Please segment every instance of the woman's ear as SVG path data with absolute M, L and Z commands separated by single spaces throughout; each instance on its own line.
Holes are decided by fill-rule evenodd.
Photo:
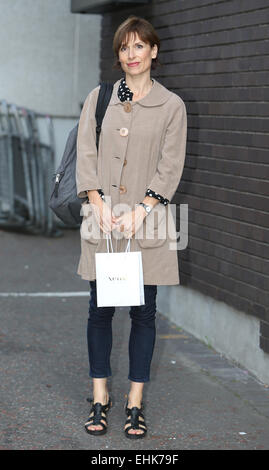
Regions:
M 157 58 L 158 48 L 156 44 L 154 44 L 154 46 L 152 48 L 152 59 L 156 59 Z

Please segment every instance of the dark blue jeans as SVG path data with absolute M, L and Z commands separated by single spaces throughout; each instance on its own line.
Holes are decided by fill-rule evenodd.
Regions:
M 129 339 L 129 372 L 128 379 L 137 382 L 148 382 L 150 379 L 150 367 L 155 343 L 156 333 L 155 325 L 157 285 L 144 285 L 145 301 L 145 305 L 130 307 L 131 328 Z M 112 319 L 115 312 L 115 307 L 97 307 L 96 286 L 96 280 L 90 281 L 91 293 L 89 304 L 89 314 L 87 331 L 88 349 L 90 369 L 90 377 L 95 378 L 103 378 L 111 376 L 110 357 L 112 346 Z

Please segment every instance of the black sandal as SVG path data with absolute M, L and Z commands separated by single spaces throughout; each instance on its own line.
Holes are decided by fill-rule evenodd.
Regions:
M 109 396 L 109 400 L 106 405 L 102 405 L 102 404 L 98 402 L 92 405 L 87 422 L 85 424 L 85 428 L 86 432 L 92 435 L 102 435 L 106 433 L 107 431 L 107 420 L 106 415 L 107 411 L 111 408 L 112 404 L 111 398 Z M 101 425 L 103 429 L 97 430 L 92 430 L 87 427 L 91 425 Z M 101 421 L 105 421 L 106 424 L 105 424 Z M 94 414 L 91 416 L 92 412 Z
M 127 438 L 132 439 L 139 439 L 144 438 L 147 432 L 147 429 L 144 416 L 142 412 L 143 406 L 143 404 L 141 404 L 141 408 L 136 407 L 132 407 L 131 409 L 127 407 L 128 401 L 128 399 L 125 407 L 125 411 L 127 416 L 127 421 L 126 419 L 125 426 L 128 424 L 130 425 L 126 427 L 124 431 Z M 129 433 L 130 428 L 131 429 L 139 429 L 143 431 L 143 433 L 135 434 L 137 433 Z M 143 420 L 142 422 L 139 418 L 140 416 Z

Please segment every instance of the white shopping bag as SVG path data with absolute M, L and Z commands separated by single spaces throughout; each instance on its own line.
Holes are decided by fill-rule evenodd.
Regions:
M 127 243 L 127 247 L 125 252 L 113 252 L 111 236 L 107 235 L 107 253 L 95 253 L 96 269 L 96 280 L 97 302 L 97 307 L 116 306 L 136 306 L 145 304 L 144 297 L 144 286 L 143 277 L 142 256 L 141 251 L 130 252 L 130 238 Z M 109 248 L 108 239 L 110 242 L 112 252 L 109 252 Z

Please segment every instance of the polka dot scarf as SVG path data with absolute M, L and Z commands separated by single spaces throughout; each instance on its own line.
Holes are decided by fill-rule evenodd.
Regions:
M 124 102 L 125 101 L 131 101 L 133 97 L 133 93 L 129 88 L 126 83 L 125 78 L 122 78 L 118 90 L 118 96 L 120 100 L 120 101 Z

